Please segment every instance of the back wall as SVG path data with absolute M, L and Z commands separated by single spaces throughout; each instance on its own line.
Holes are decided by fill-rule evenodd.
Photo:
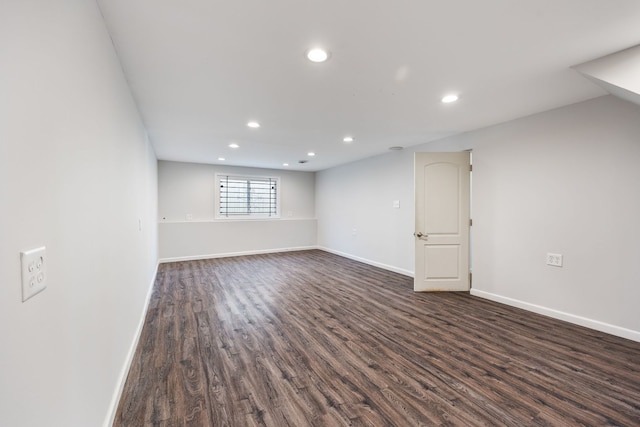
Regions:
M 316 241 L 315 196 L 315 177 L 314 173 L 164 161 L 158 161 L 159 209 L 159 250 L 161 261 L 170 261 L 300 249 L 315 247 Z M 276 219 L 231 220 L 215 218 L 215 173 L 255 176 L 280 176 L 280 202 L 281 217 Z

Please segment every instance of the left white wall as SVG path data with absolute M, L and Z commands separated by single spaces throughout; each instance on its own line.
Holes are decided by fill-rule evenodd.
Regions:
M 0 2 L 0 248 L 0 426 L 96 426 L 108 423 L 111 409 L 157 266 L 157 163 L 96 3 L 92 0 L 7 0 Z M 19 252 L 43 245 L 47 248 L 48 288 L 25 303 L 21 301 Z

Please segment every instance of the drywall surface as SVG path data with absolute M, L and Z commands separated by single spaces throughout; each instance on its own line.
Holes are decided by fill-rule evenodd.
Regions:
M 0 1 L 0 185 L 0 425 L 5 426 L 97 426 L 105 424 L 157 265 L 157 186 L 156 161 L 95 2 L 90 0 Z M 47 267 L 47 289 L 26 302 L 21 301 L 20 252 L 46 245 Z
M 610 95 L 491 127 L 317 173 L 318 245 L 334 251 L 413 272 L 413 151 L 456 151 L 473 148 L 472 231 L 473 293 L 635 339 L 640 337 L 640 317 L 636 306 L 640 296 L 640 207 L 640 120 L 640 108 Z M 564 266 L 560 268 L 545 265 L 546 252 L 564 254 Z M 400 199 L 400 209 L 393 211 L 391 202 Z
M 192 259 L 280 250 L 314 247 L 316 243 L 315 196 L 315 173 L 224 166 L 165 161 L 158 161 L 159 222 L 159 251 L 161 260 L 167 261 L 183 259 Z M 215 177 L 216 173 L 247 176 L 280 177 L 280 190 L 281 217 L 276 219 L 237 220 L 215 219 Z
M 324 249 L 407 274 L 412 274 L 414 264 L 413 255 L 414 210 L 413 193 L 413 152 L 407 150 L 374 157 L 317 173 L 316 182 L 316 206 L 318 218 L 318 246 Z M 397 200 L 399 208 L 393 207 Z
M 294 220 L 236 221 L 221 222 L 217 221 L 169 222 L 159 224 L 160 243 L 159 250 L 162 262 L 196 259 L 203 259 L 222 256 L 233 256 L 291 250 L 301 250 L 315 247 L 317 223 L 315 219 Z
M 640 332 L 640 318 L 637 307 L 640 296 L 640 228 L 640 169 L 637 164 L 640 159 L 640 107 L 608 96 L 467 135 L 475 143 L 473 180 L 474 225 L 473 229 L 474 289 L 492 296 L 504 297 L 633 331 Z M 564 254 L 563 268 L 546 266 L 545 257 L 548 252 Z

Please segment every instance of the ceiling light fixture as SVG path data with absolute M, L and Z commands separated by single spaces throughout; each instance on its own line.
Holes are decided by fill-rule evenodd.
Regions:
M 228 146 L 233 149 L 235 149 L 239 148 L 239 145 L 236 143 L 230 143 Z
M 459 96 L 454 94 L 444 96 L 441 100 L 441 102 L 446 103 L 451 103 L 457 101 L 459 98 Z
M 403 150 L 404 147 L 400 146 L 393 146 L 388 148 L 390 149 L 388 150 L 395 151 L 399 151 Z
M 343 138 L 343 140 L 345 143 L 349 143 L 354 141 L 354 138 L 350 136 L 346 136 L 348 137 Z
M 283 163 L 284 168 L 285 167 L 288 167 L 290 165 L 287 163 Z
M 260 126 L 259 122 L 251 121 L 247 123 L 247 126 L 251 128 L 259 128 Z
M 218 161 L 225 161 L 225 158 L 224 157 L 220 157 L 219 156 Z
M 307 51 L 306 56 L 310 61 L 317 63 L 321 63 L 326 61 L 329 57 L 329 52 L 321 48 L 314 48 Z
M 306 154 L 310 157 L 312 157 L 316 155 L 314 152 L 309 152 Z

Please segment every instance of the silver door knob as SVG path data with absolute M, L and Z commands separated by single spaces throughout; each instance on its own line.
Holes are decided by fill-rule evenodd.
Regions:
M 414 236 L 420 239 L 424 238 L 426 240 L 428 237 L 428 235 L 421 232 L 416 232 L 415 234 L 414 232 Z

